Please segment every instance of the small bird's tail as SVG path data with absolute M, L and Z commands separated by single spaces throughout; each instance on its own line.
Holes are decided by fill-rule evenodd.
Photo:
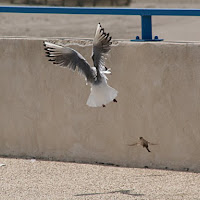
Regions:
M 91 92 L 87 101 L 87 105 L 91 107 L 99 107 L 104 106 L 112 101 L 117 97 L 118 91 L 106 84 L 108 83 L 105 82 L 97 85 L 92 85 L 91 90 Z

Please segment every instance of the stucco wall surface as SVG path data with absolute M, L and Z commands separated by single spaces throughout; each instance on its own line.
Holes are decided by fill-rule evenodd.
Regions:
M 109 84 L 119 91 L 118 103 L 110 103 L 104 108 L 92 108 L 85 106 L 91 87 L 86 86 L 84 78 L 77 73 L 51 64 L 45 56 L 42 39 L 7 39 L 0 39 L 0 154 L 10 156 L 29 156 L 39 158 L 51 158 L 57 160 L 95 163 L 96 162 L 111 163 L 123 166 L 140 167 L 165 168 L 183 170 L 187 167 L 191 170 L 200 171 L 200 63 L 200 43 L 167 43 L 163 42 L 153 43 L 115 42 L 106 63 L 112 69 L 112 73 L 109 77 Z M 79 51 L 91 64 L 91 41 L 65 40 L 69 45 Z M 140 136 L 158 145 L 150 146 L 151 154 L 139 145 L 131 147 L 126 144 L 135 143 Z

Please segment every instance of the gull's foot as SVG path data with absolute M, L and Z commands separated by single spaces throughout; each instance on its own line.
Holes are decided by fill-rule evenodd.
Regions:
M 102 107 L 106 107 L 103 103 Z
M 114 100 L 112 101 L 117 103 L 117 100 L 116 99 L 112 99 Z

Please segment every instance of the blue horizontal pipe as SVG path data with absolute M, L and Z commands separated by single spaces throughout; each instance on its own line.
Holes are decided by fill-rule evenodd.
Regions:
M 7 13 L 34 13 L 55 14 L 85 14 L 106 15 L 136 15 L 145 16 L 154 15 L 158 15 L 163 16 L 161 15 L 176 16 L 200 16 L 200 9 L 165 9 L 137 8 L 98 8 L 86 7 L 82 8 L 78 7 L 59 7 L 29 6 L 0 6 L 0 12 Z

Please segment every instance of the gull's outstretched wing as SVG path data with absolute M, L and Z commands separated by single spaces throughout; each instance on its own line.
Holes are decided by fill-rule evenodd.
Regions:
M 88 63 L 82 55 L 73 49 L 68 47 L 64 47 L 50 43 L 51 42 L 44 42 L 45 49 L 46 51 L 47 57 L 50 57 L 49 61 L 51 61 L 54 63 L 52 64 L 57 64 L 61 66 L 62 67 L 68 67 L 68 68 L 73 70 L 74 72 L 77 68 L 78 71 L 86 77 L 87 81 L 92 83 L 95 81 L 96 77 L 95 71 L 93 70 L 92 69 Z
M 110 34 L 109 33 L 105 33 L 103 27 L 102 29 L 100 22 L 97 26 L 96 32 L 95 35 L 93 42 L 93 50 L 92 57 L 94 65 L 97 69 L 97 70 L 101 71 L 105 71 L 106 70 L 106 66 L 105 68 L 104 63 L 105 55 L 110 51 L 112 42 L 111 41 L 112 37 L 108 35 Z

